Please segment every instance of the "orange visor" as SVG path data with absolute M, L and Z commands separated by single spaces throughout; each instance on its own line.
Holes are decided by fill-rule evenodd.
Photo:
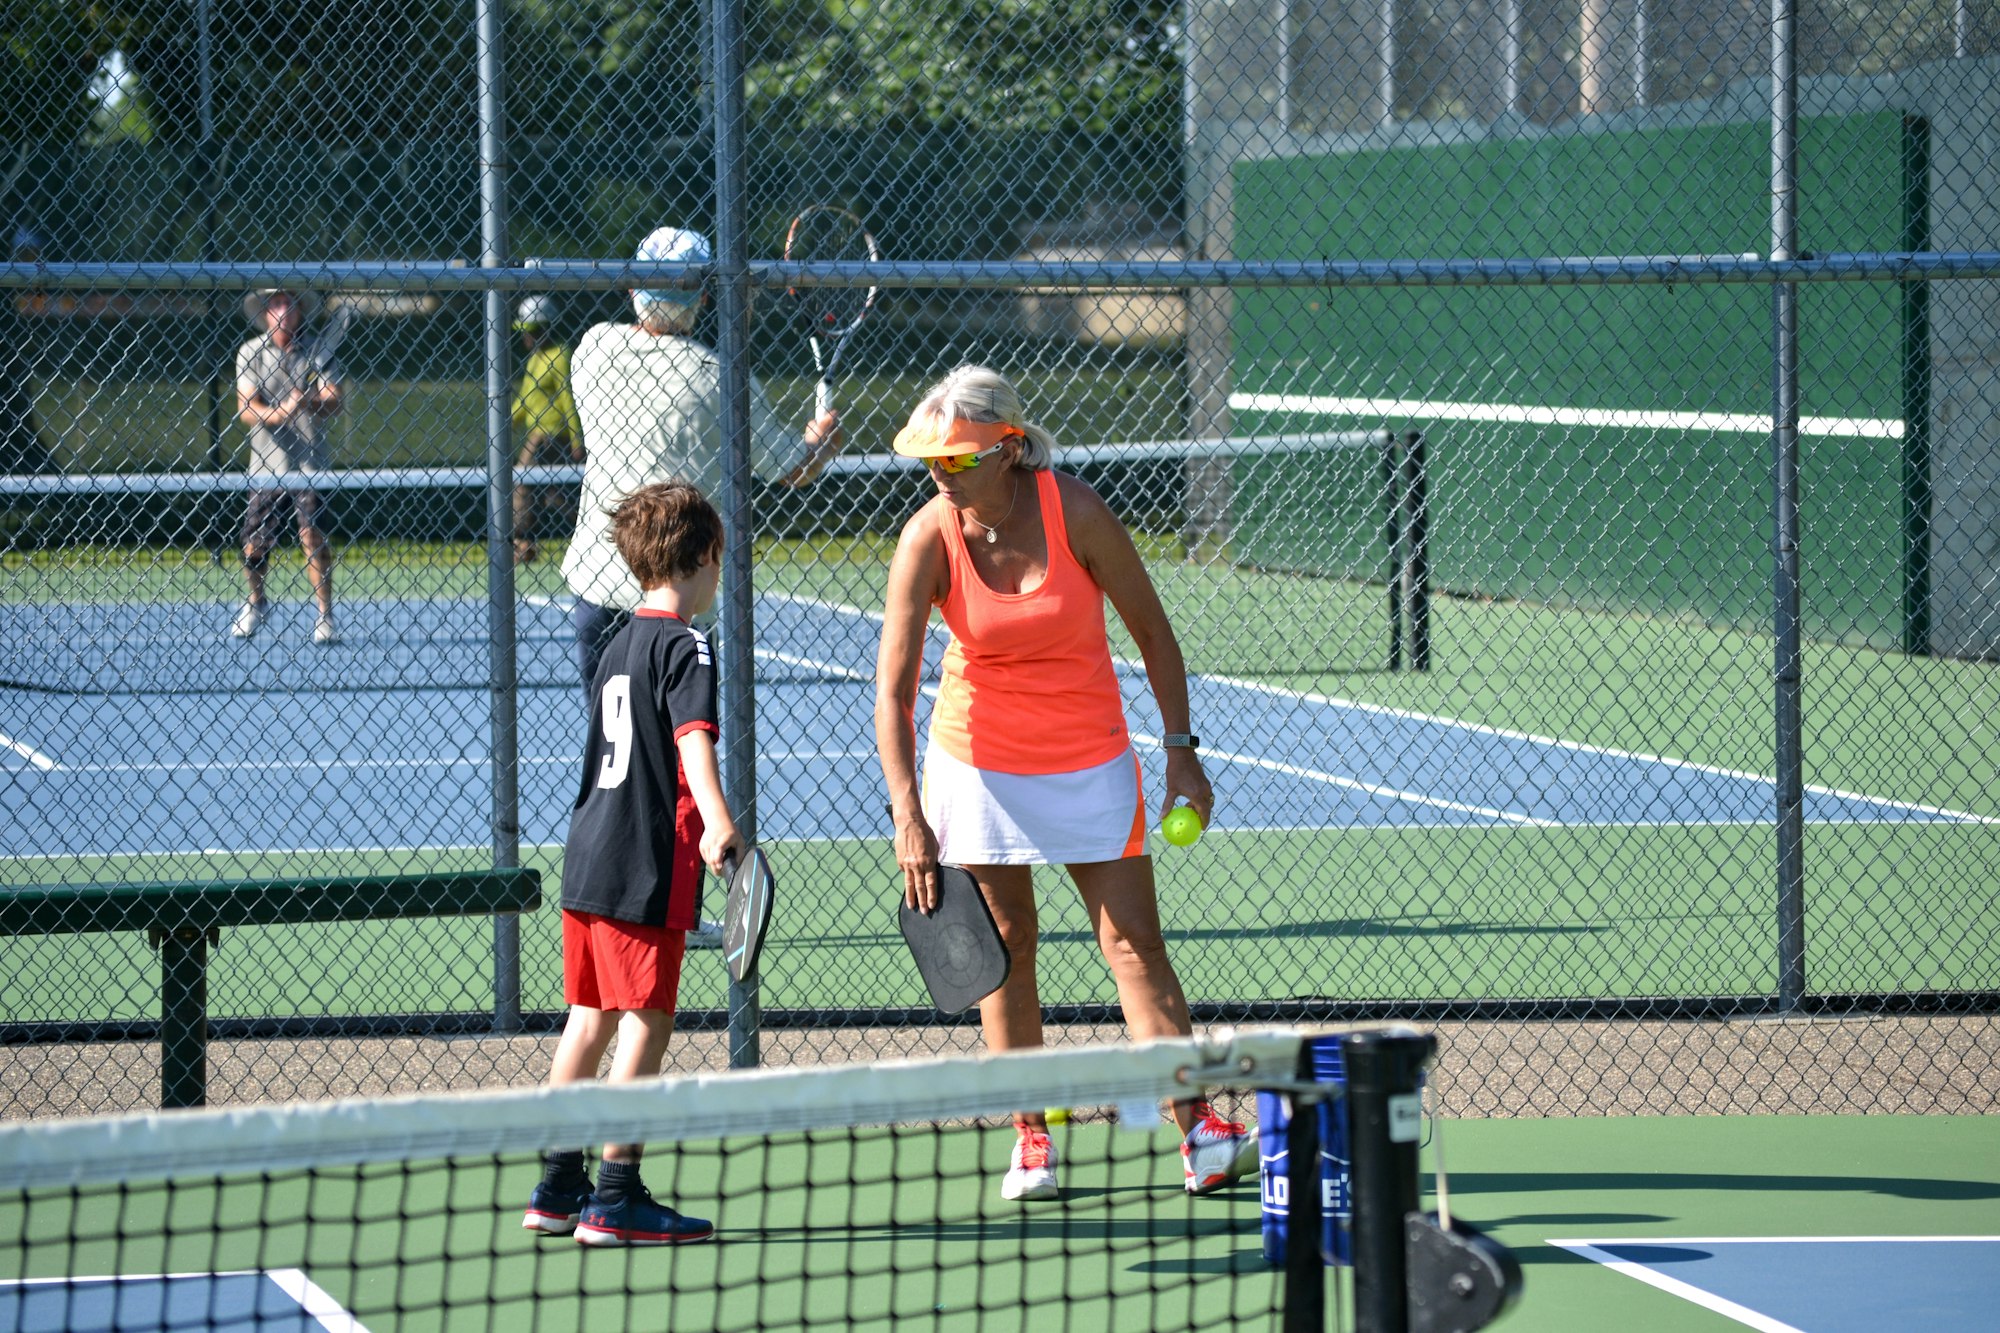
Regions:
M 1002 422 L 977 422 L 961 418 L 945 421 L 929 414 L 911 421 L 895 438 L 893 448 L 897 454 L 911 458 L 928 459 L 975 453 L 995 446 L 1005 439 L 1025 435 L 1021 428 Z

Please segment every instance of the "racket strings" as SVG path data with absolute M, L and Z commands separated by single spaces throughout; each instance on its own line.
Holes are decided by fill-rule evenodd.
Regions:
M 786 243 L 785 259 L 796 262 L 861 262 L 880 257 L 876 245 L 858 219 L 843 210 L 815 207 L 793 221 Z M 816 340 L 836 339 L 852 331 L 869 311 L 877 291 L 874 287 L 794 287 L 787 289 L 805 333 Z

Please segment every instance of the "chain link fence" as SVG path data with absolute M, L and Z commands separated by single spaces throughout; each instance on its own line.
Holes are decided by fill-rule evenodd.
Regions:
M 134 1 L 25 10 L 1 59 L 0 222 L 10 239 L 0 351 L 0 892 L 45 885 L 233 882 L 527 865 L 544 871 L 545 907 L 524 916 L 228 927 L 208 947 L 209 1097 L 237 1101 L 526 1082 L 545 1074 L 562 1003 L 555 893 L 585 727 L 564 574 L 582 440 L 509 401 L 536 354 L 632 316 L 628 288 L 708 281 L 697 334 L 798 426 L 812 415 L 816 366 L 786 286 L 880 284 L 835 387 L 848 449 L 812 486 L 755 485 L 751 569 L 721 615 L 724 672 L 750 689 L 724 722 L 731 793 L 773 856 L 781 897 L 757 990 L 730 989 L 718 953 L 690 953 L 671 1068 L 973 1048 L 978 1028 L 931 1011 L 896 929 L 898 883 L 872 738 L 874 652 L 894 536 L 931 487 L 887 445 L 928 384 L 967 361 L 999 367 L 1134 534 L 1184 647 L 1218 817 L 1193 849 L 1154 847 L 1169 946 L 1200 1023 L 1404 1017 L 1440 1031 L 1439 1104 L 1448 1113 L 1991 1111 L 2000 941 L 2000 339 L 1991 137 L 2000 123 L 2000 11 L 1981 3 L 1806 3 L 1784 21 L 1739 0 L 1423 0 L 700 7 L 587 0 L 446 7 Z M 145 933 L 75 929 L 0 941 L 0 1116 L 85 1113 L 157 1101 L 162 969 Z M 280 285 L 316 295 L 300 346 L 341 327 L 318 491 L 331 558 L 315 570 L 278 514 L 262 622 L 240 637 L 250 439 L 237 389 L 247 296 Z M 1116 1029 L 1116 994 L 1072 888 L 1040 871 L 1040 987 L 1054 1043 Z M 885 258 L 874 268 L 785 264 L 787 222 L 812 203 L 864 217 Z M 712 270 L 632 269 L 638 240 L 665 223 L 717 237 Z M 1143 672 L 1121 670 L 1150 792 L 1162 770 Z M 554 322 L 515 334 L 515 307 L 550 297 Z

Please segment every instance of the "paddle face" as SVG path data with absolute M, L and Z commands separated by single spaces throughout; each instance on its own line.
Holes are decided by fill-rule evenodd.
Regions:
M 1011 960 L 989 908 L 972 875 L 960 866 L 939 866 L 940 903 L 934 912 L 927 915 L 902 904 L 899 909 L 901 930 L 935 1006 L 944 1014 L 959 1014 L 999 988 L 1009 975 Z
M 755 975 L 763 941 L 770 922 L 775 886 L 769 863 L 761 849 L 752 845 L 741 858 L 730 858 L 724 865 L 729 878 L 723 926 L 723 949 L 726 967 L 733 981 L 743 982 Z

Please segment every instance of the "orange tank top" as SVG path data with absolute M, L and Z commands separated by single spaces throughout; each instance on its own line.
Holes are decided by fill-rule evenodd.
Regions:
M 1008 594 L 989 589 L 974 567 L 960 525 L 947 506 L 940 515 L 951 585 L 940 609 L 952 636 L 942 663 L 942 678 L 931 720 L 932 740 L 956 759 L 982 769 L 1021 774 L 1071 772 L 1114 760 L 1129 747 L 1129 737 L 1108 643 L 1102 590 L 1071 553 L 1058 487 L 1052 472 L 1033 472 L 1047 545 L 1047 570 L 1042 583 L 1031 591 Z

